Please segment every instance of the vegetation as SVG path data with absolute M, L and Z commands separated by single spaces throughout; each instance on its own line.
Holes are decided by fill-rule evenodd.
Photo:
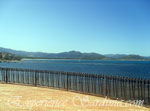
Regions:
M 7 60 L 8 61 L 17 60 L 21 60 L 21 57 L 13 55 L 13 54 L 3 52 L 1 53 L 0 54 L 0 60 L 2 61 Z

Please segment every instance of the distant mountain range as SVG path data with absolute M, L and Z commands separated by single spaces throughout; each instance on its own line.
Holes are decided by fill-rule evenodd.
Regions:
M 93 59 L 108 60 L 150 60 L 150 57 L 146 57 L 138 55 L 134 55 L 118 54 L 108 54 L 104 55 L 96 53 L 84 53 L 77 51 L 73 51 L 58 53 L 50 53 L 36 52 L 32 52 L 22 51 L 16 50 L 5 48 L 0 47 L 0 52 L 2 52 L 14 54 L 17 56 L 19 56 L 27 58 L 27 57 L 30 58 L 48 58 L 53 59 L 51 58 L 60 59 Z

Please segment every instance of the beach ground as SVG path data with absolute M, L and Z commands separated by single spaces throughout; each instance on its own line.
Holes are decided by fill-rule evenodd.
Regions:
M 128 103 L 125 103 L 120 101 L 107 99 L 102 97 L 98 97 L 89 95 L 82 94 L 71 92 L 60 90 L 47 88 L 28 86 L 23 85 L 5 84 L 0 84 L 0 111 L 150 111 L 150 108 L 142 106 L 135 106 Z

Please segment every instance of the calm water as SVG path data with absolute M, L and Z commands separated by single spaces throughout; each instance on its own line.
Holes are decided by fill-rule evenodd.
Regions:
M 150 61 L 109 61 L 91 60 L 22 60 L 24 61 L 20 64 L 21 63 L 0 63 L 0 67 L 4 67 L 19 68 L 32 69 L 49 70 L 61 71 L 76 72 L 94 73 L 99 74 L 116 75 L 132 77 L 145 78 L 146 78 L 150 79 Z

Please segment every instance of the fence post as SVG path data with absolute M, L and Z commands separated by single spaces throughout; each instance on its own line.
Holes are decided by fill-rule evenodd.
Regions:
M 138 98 L 140 101 L 140 87 L 139 89 L 140 84 L 140 80 L 139 78 L 137 82 L 138 88 Z
M 111 97 L 111 76 L 109 76 L 109 81 L 108 79 L 109 83 L 109 97 Z
M 95 74 L 94 79 L 94 92 L 96 95 L 96 88 L 97 90 L 96 86 L 98 86 L 96 84 L 97 78 Z
M 34 81 L 35 79 L 34 83 L 36 87 L 37 85 L 37 71 L 33 72 L 35 73 Z
M 134 84 L 133 89 L 134 87 L 133 92 L 133 100 L 135 100 L 135 87 L 136 81 L 134 77 L 133 82 Z
M 129 94 L 131 100 L 131 80 L 132 79 L 128 78 L 129 86 Z
M 144 79 L 144 103 L 145 101 L 145 91 L 146 79 Z
M 67 92 L 68 90 L 68 73 L 66 73 L 67 79 Z
M 148 96 L 148 103 L 150 103 L 150 93 L 149 89 L 150 79 L 149 81 L 148 79 L 147 84 Z
M 112 82 L 113 86 L 113 95 L 115 98 L 115 80 L 114 76 L 112 76 L 112 80 L 113 84 Z
M 115 77 L 115 81 L 116 89 L 116 97 L 118 97 L 118 93 L 119 83 L 119 78 L 117 77 Z
M 142 85 L 143 82 L 141 78 L 140 80 L 141 90 L 141 95 L 143 101 L 143 83 Z
M 121 96 L 121 100 L 123 96 L 122 85 L 122 77 L 118 78 L 120 79 L 120 83 L 121 93 L 120 91 L 121 95 L 120 93 Z
M 6 69 L 5 72 L 6 76 L 5 77 L 5 82 L 8 83 L 8 69 Z
M 126 92 L 127 88 L 127 78 L 125 78 L 124 81 L 124 99 L 127 100 L 127 90 Z
M 105 76 L 105 83 L 106 81 L 105 86 L 105 96 L 107 96 L 107 76 Z
M 89 94 L 90 92 L 90 75 L 88 73 L 87 79 L 88 91 Z

